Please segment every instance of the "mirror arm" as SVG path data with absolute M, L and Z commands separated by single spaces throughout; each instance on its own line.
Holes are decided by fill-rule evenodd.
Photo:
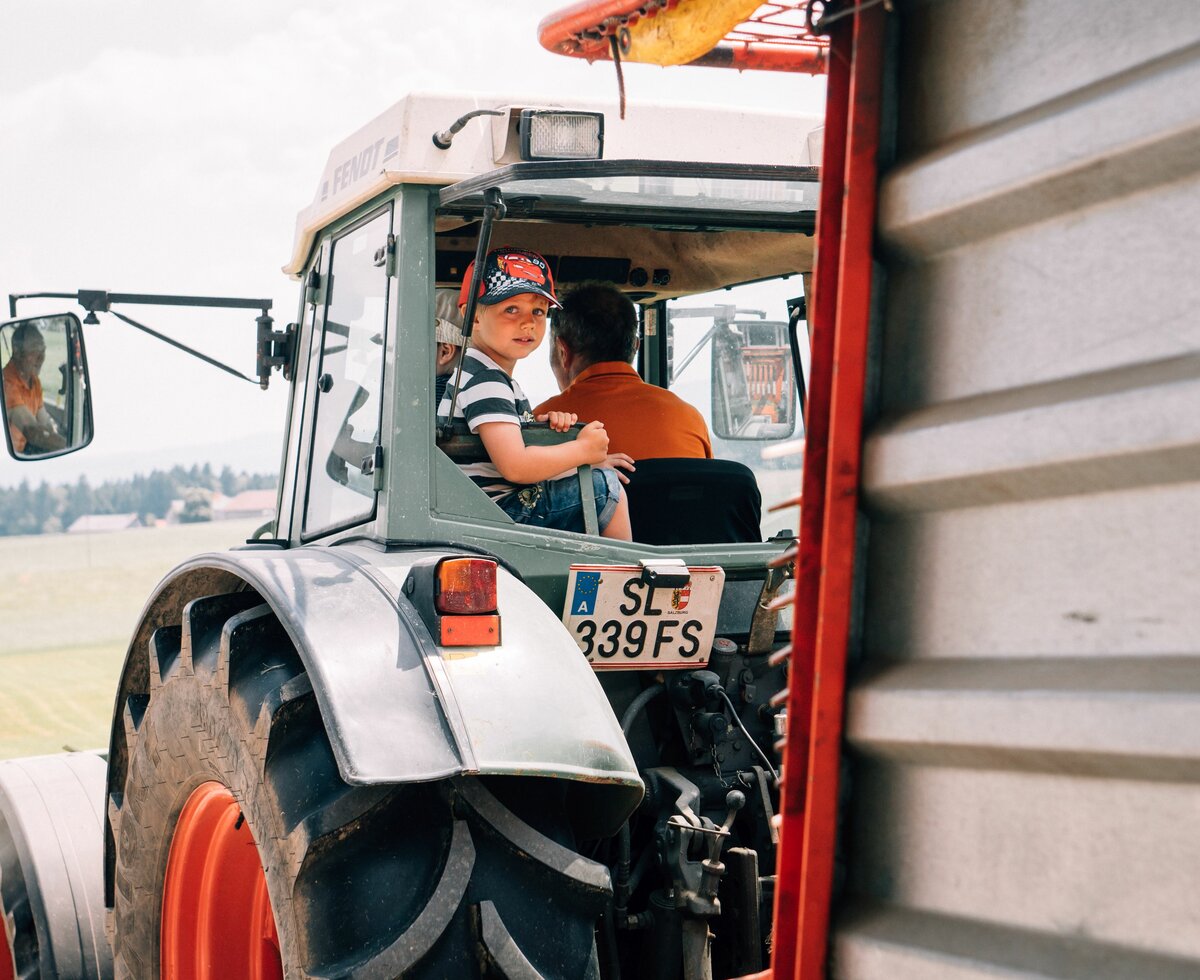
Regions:
M 807 308 L 806 297 L 799 297 L 789 312 L 788 325 L 788 334 L 801 417 L 805 432 L 807 432 L 807 391 L 806 382 L 803 371 L 799 345 L 798 330 L 800 322 L 807 322 Z
M 740 309 L 732 305 L 719 305 L 714 307 L 676 310 L 670 313 L 670 320 L 688 317 L 698 317 L 711 318 L 715 321 L 713 326 L 687 355 L 677 369 L 673 371 L 671 380 L 672 384 L 709 341 L 719 326 L 732 323 L 741 315 L 753 315 L 765 320 L 766 310 Z
M 260 384 L 259 380 L 245 375 L 233 368 L 148 327 L 119 312 L 110 310 L 111 315 L 132 326 L 168 344 L 194 356 L 238 378 L 256 385 Z
M 36 298 L 56 298 L 63 299 L 78 300 L 78 293 L 48 292 L 39 292 L 37 293 L 9 294 L 8 298 L 9 302 L 9 317 L 15 319 L 17 316 L 17 304 L 21 299 Z
M 264 314 L 272 308 L 272 299 L 194 296 L 159 294 L 111 293 L 101 290 L 80 290 L 76 292 L 48 292 L 9 294 L 10 316 L 15 318 L 18 301 L 31 298 L 58 298 L 74 300 L 90 313 L 97 312 L 109 312 L 112 304 L 135 305 L 178 306 L 237 309 L 260 309 Z
M 83 323 L 98 323 L 95 313 L 108 312 L 124 322 L 239 378 L 267 389 L 271 368 L 280 368 L 289 381 L 295 333 L 294 324 L 281 333 L 273 330 L 273 319 L 268 315 L 273 303 L 270 299 L 194 296 L 162 294 L 111 293 L 102 290 L 80 290 L 74 293 L 48 292 L 9 294 L 10 317 L 16 318 L 18 302 L 23 299 L 40 298 L 72 299 L 89 312 Z M 154 330 L 112 309 L 112 304 L 124 304 L 232 309 L 257 309 L 261 314 L 256 318 L 257 338 L 257 364 L 258 378 L 252 378 L 223 363 Z
M 715 325 L 708 330 L 694 347 L 683 359 L 679 366 L 673 370 L 671 380 L 672 385 L 681 376 L 684 371 L 713 337 L 717 329 Z

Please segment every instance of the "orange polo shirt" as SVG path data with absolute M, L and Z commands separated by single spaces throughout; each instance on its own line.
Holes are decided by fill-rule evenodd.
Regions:
M 23 380 L 11 360 L 3 370 L 3 385 L 6 408 L 25 407 L 36 416 L 44 403 L 42 386 L 39 378 L 35 376 L 29 385 Z M 20 429 L 10 423 L 9 430 L 14 451 L 23 452 L 26 445 L 26 437 Z
M 659 458 L 712 458 L 713 454 L 707 426 L 700 412 L 672 392 L 644 382 L 630 364 L 622 362 L 599 362 L 584 369 L 564 391 L 540 404 L 533 412 L 536 416 L 551 411 L 573 412 L 584 422 L 598 419 L 604 423 L 610 439 L 609 453 L 624 452 L 635 460 Z

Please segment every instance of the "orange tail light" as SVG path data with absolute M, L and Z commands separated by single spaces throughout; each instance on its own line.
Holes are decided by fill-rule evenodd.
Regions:
M 454 615 L 470 615 L 495 612 L 497 607 L 496 595 L 497 585 L 497 563 L 490 559 L 473 557 L 445 558 L 438 563 L 435 579 L 435 607 L 438 613 Z
M 497 563 L 490 559 L 474 557 L 445 558 L 438 563 L 435 576 L 434 606 L 438 616 L 438 643 L 444 646 L 475 646 L 498 645 L 500 641 L 500 617 L 497 612 Z

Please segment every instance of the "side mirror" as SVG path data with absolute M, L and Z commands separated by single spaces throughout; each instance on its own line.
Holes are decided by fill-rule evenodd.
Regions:
M 797 393 L 787 323 L 753 319 L 719 321 L 713 332 L 711 376 L 712 394 L 712 422 L 715 433 L 722 439 L 743 440 L 773 440 L 791 436 L 796 426 Z
M 75 314 L 68 313 L 8 321 L 0 325 L 0 385 L 4 391 L 0 407 L 3 415 L 6 441 L 10 454 L 18 460 L 49 458 L 78 450 L 89 444 L 93 435 L 90 389 L 81 325 Z

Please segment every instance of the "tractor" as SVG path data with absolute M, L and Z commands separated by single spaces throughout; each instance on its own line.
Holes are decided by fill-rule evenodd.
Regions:
M 93 420 L 83 324 L 73 311 L 17 319 L 19 301 L 71 298 L 91 321 L 137 303 L 255 309 L 256 380 L 290 385 L 276 515 L 240 548 L 192 557 L 163 578 L 135 624 L 116 696 L 108 755 L 21 760 L 0 771 L 0 851 L 6 931 L 0 961 L 15 977 L 388 977 L 725 978 L 762 970 L 770 954 L 784 676 L 796 522 L 762 507 L 793 495 L 800 471 L 780 464 L 803 445 L 803 280 L 812 268 L 818 180 L 803 137 L 819 119 L 665 106 L 632 106 L 624 118 L 601 106 L 549 107 L 537 100 L 410 94 L 335 148 L 299 221 L 286 271 L 300 286 L 295 321 L 277 328 L 268 301 L 84 291 L 13 295 L 0 339 L 4 359 L 35 331 L 50 342 L 38 378 L 61 446 L 16 440 L 14 410 L 5 408 L 10 453 L 33 460 L 83 448 L 103 419 Z M 742 461 L 654 460 L 655 481 L 630 478 L 633 542 L 514 524 L 456 465 L 482 452 L 477 436 L 434 426 L 434 290 L 460 286 L 471 262 L 502 243 L 544 254 L 560 289 L 588 280 L 615 284 L 638 307 L 641 378 L 676 391 L 703 411 L 719 446 L 738 446 Z M 46 825 L 14 783 L 42 786 L 86 770 L 67 828 L 38 852 Z M 55 891 L 49 869 L 73 848 L 87 874 Z M 527 443 L 575 437 L 529 425 Z M 736 535 L 724 530 L 729 509 L 750 517 Z M 728 304 L 761 312 L 735 328 Z M 716 127 L 733 135 L 718 145 L 704 136 Z

